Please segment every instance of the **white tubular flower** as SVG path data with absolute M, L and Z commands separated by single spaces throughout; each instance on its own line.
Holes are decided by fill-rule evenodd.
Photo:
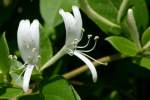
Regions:
M 82 52 L 88 52 L 92 51 L 95 47 L 96 43 L 96 40 L 95 43 L 92 49 L 88 50 L 76 50 L 79 48 L 84 48 L 88 46 L 90 39 L 92 35 L 89 35 L 88 38 L 89 38 L 88 43 L 84 46 L 78 46 L 78 43 L 81 41 L 83 33 L 82 30 L 82 20 L 80 12 L 78 7 L 77 6 L 73 6 L 72 8 L 73 12 L 73 16 L 72 14 L 68 12 L 64 12 L 64 10 L 62 9 L 59 10 L 59 12 L 63 19 L 65 24 L 66 32 L 66 39 L 64 47 L 65 51 L 70 55 L 74 55 L 76 56 L 84 62 L 89 68 L 92 74 L 93 80 L 95 83 L 97 80 L 97 72 L 94 66 L 88 58 L 85 57 L 89 57 L 89 56 Z M 96 36 L 95 40 L 99 39 Z
M 47 62 L 41 67 L 40 71 L 42 71 L 49 66 L 51 66 L 53 64 L 63 56 L 63 55 L 68 54 L 72 56 L 73 55 L 77 56 L 80 59 L 88 66 L 92 74 L 93 80 L 95 83 L 97 80 L 97 72 L 94 66 L 90 60 L 87 58 L 89 58 L 96 61 L 96 60 L 84 53 L 82 52 L 88 52 L 92 51 L 95 47 L 97 42 L 98 36 L 95 36 L 94 41 L 95 39 L 95 43 L 93 47 L 89 50 L 79 50 L 77 49 L 82 49 L 87 47 L 90 42 L 90 37 L 91 39 L 92 35 L 88 35 L 88 42 L 83 46 L 78 46 L 78 44 L 81 40 L 83 35 L 82 28 L 82 20 L 80 12 L 78 7 L 77 6 L 73 6 L 72 8 L 73 12 L 73 16 L 71 13 L 67 12 L 66 12 L 62 9 L 59 10 L 59 13 L 62 17 L 64 21 L 66 30 L 66 39 L 65 44 L 60 51 L 56 54 Z M 101 63 L 97 61 L 98 63 L 102 64 L 104 63 Z
M 30 21 L 28 20 L 21 20 L 19 24 L 18 30 L 17 33 L 18 46 L 21 54 L 22 59 L 24 60 L 25 64 L 28 67 L 26 67 L 23 79 L 23 89 L 26 93 L 28 91 L 29 87 L 30 78 L 32 73 L 32 71 L 34 67 L 38 63 L 39 53 L 39 22 L 38 20 L 34 20 L 30 25 Z

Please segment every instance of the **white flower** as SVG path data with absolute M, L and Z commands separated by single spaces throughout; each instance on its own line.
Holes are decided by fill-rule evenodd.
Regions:
M 39 54 L 39 22 L 38 20 L 34 20 L 30 25 L 30 21 L 28 20 L 21 20 L 19 24 L 18 30 L 17 33 L 18 46 L 21 53 L 21 56 L 25 63 L 26 67 L 23 79 L 23 89 L 26 93 L 28 91 L 29 87 L 30 78 L 32 73 L 33 68 L 35 67 L 38 62 Z
M 77 6 L 73 6 L 72 8 L 73 12 L 73 16 L 72 14 L 68 12 L 64 12 L 64 10 L 62 9 L 59 10 L 59 13 L 62 17 L 64 21 L 66 30 L 66 39 L 65 44 L 60 51 L 56 54 L 48 61 L 41 67 L 40 71 L 44 70 L 44 69 L 53 64 L 63 56 L 66 54 L 68 54 L 72 56 L 73 55 L 77 56 L 80 59 L 88 66 L 92 74 L 93 80 L 95 83 L 97 80 L 97 72 L 94 66 L 90 60 L 87 58 L 93 59 L 91 60 L 96 60 L 84 53 L 82 52 L 88 52 L 92 51 L 95 47 L 97 42 L 98 36 L 95 37 L 94 40 L 95 38 L 95 43 L 93 47 L 89 50 L 79 50 L 77 49 L 82 49 L 88 46 L 88 45 L 90 41 L 90 37 L 91 39 L 92 35 L 88 35 L 88 41 L 86 45 L 82 46 L 78 46 L 78 43 L 81 41 L 83 33 L 82 30 L 83 30 L 82 27 L 82 20 L 80 12 L 78 7 Z M 98 63 L 103 64 L 103 63 L 98 62 Z
M 82 52 L 89 52 L 95 48 L 96 42 L 95 43 L 92 49 L 88 50 L 76 50 L 79 48 L 84 48 L 88 46 L 91 36 L 91 35 L 88 36 L 89 40 L 87 44 L 84 46 L 78 46 L 78 43 L 81 41 L 83 33 L 82 32 L 82 20 L 80 12 L 78 7 L 77 6 L 73 6 L 72 8 L 73 12 L 73 16 L 72 14 L 68 12 L 64 12 L 64 10 L 62 9 L 59 10 L 59 12 L 63 19 L 65 24 L 66 32 L 66 39 L 64 47 L 64 50 L 70 55 L 74 55 L 76 56 L 84 62 L 85 62 L 87 66 L 88 66 L 92 74 L 93 80 L 95 83 L 97 80 L 97 72 L 93 64 L 92 63 L 87 57 L 90 57 L 84 53 Z M 95 37 L 95 40 L 97 40 L 97 37 Z

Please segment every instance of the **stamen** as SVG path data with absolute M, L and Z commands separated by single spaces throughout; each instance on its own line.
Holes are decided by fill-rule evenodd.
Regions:
M 24 72 L 25 72 L 26 68 L 25 67 L 18 77 L 16 81 L 18 81 Z
M 24 63 L 21 67 L 16 69 L 16 70 L 20 70 L 24 69 L 27 63 L 28 62 Z
M 11 55 L 7 56 L 11 59 L 13 59 L 13 55 Z
M 17 56 L 15 55 L 12 57 L 17 60 Z
M 41 58 L 41 56 L 39 55 L 36 57 Z
M 79 41 L 78 39 L 74 39 L 72 43 L 70 43 L 74 46 L 73 47 L 75 51 L 77 47 L 77 45 Z
M 88 42 L 83 46 L 77 46 L 77 48 L 81 48 L 79 49 L 84 48 L 85 48 L 89 45 L 92 35 L 90 33 L 88 36 Z
M 81 35 L 79 40 L 80 42 L 83 36 L 84 31 L 85 31 L 83 27 L 81 30 Z
M 12 61 L 12 59 L 16 59 L 17 61 L 17 56 L 15 55 L 10 55 L 8 56 Z
M 86 54 L 81 52 L 81 54 L 82 54 L 88 58 L 102 65 L 103 65 L 107 66 L 108 64 L 109 63 L 104 63 L 97 60 Z
M 83 28 L 80 30 L 83 32 L 85 32 L 85 29 Z
M 36 50 L 36 48 L 32 48 L 32 49 L 33 54 Z
M 87 50 L 78 50 L 81 52 L 90 52 L 95 49 L 97 42 L 97 40 L 100 38 L 97 36 L 96 35 L 94 39 L 95 41 L 94 45 L 91 49 Z

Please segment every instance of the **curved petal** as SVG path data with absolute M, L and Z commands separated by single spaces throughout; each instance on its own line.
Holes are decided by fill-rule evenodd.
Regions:
M 29 84 L 31 76 L 34 66 L 35 65 L 27 65 L 27 67 L 23 77 L 23 88 L 24 92 L 27 92 L 29 88 Z
M 75 33 L 76 29 L 74 26 L 75 22 L 75 20 L 73 16 L 73 15 L 68 12 L 64 12 L 64 11 L 65 10 L 61 9 L 60 8 L 59 13 L 62 17 L 64 21 L 66 30 L 66 44 L 70 44 L 74 39 L 76 37 L 74 33 Z
M 66 30 L 66 45 L 70 45 L 75 39 L 80 40 L 82 39 L 80 39 L 82 34 L 81 35 L 82 25 L 82 21 L 81 17 L 80 12 L 77 6 L 73 6 L 73 10 L 74 16 L 70 13 L 68 12 L 64 12 L 64 10 L 62 9 L 59 10 L 59 13 L 62 17 L 64 21 Z
M 76 29 L 77 30 L 79 31 L 77 32 L 78 34 L 81 33 L 82 27 L 82 20 L 80 12 L 78 7 L 76 6 L 72 6 L 72 10 L 73 10 L 74 17 L 76 21 L 75 25 Z
M 96 82 L 97 80 L 97 76 L 98 78 L 97 73 L 97 72 L 94 66 L 89 59 L 82 55 L 79 51 L 75 50 L 74 53 L 74 55 L 81 59 L 88 67 L 90 70 L 92 74 L 93 82 Z

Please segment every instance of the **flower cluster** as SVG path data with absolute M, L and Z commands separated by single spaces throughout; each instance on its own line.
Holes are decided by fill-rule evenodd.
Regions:
M 66 30 L 66 39 L 65 44 L 60 51 L 56 54 L 43 66 L 42 65 L 42 70 L 56 62 L 61 57 L 66 54 L 68 54 L 72 56 L 74 55 L 80 59 L 87 65 L 90 70 L 92 74 L 93 80 L 95 83 L 97 80 L 97 72 L 94 66 L 90 60 L 88 58 L 94 59 L 83 52 L 89 52 L 93 50 L 95 48 L 98 37 L 97 35 L 95 38 L 95 43 L 93 47 L 89 50 L 80 50 L 87 47 L 90 42 L 92 35 L 88 35 L 88 43 L 83 46 L 78 46 L 79 43 L 82 39 L 83 34 L 82 21 L 81 15 L 78 7 L 76 6 L 72 6 L 73 14 L 66 12 L 62 9 L 59 10 L 59 13 L 62 17 L 64 21 Z M 35 67 L 38 62 L 39 50 L 39 21 L 37 20 L 35 20 L 30 24 L 29 20 L 21 20 L 19 25 L 17 35 L 18 33 L 18 43 L 19 49 L 21 53 L 21 56 L 25 63 L 26 69 L 25 67 L 25 72 L 23 78 L 23 89 L 26 93 L 28 91 L 29 87 L 30 78 L 34 67 Z

